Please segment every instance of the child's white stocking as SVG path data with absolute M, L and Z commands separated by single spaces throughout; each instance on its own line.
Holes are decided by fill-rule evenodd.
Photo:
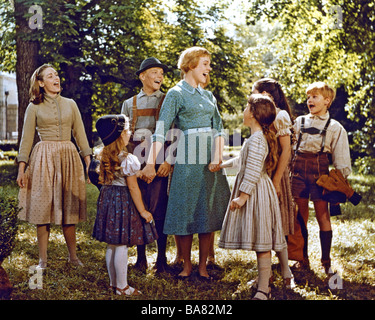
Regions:
M 114 260 L 114 264 L 116 272 L 116 287 L 120 289 L 123 289 L 128 285 L 127 280 L 128 258 L 128 248 L 125 244 L 120 246 L 116 246 L 116 248 Z
M 116 272 L 114 264 L 114 259 L 116 246 L 114 245 L 110 245 L 110 243 L 107 247 L 106 254 L 106 264 L 110 280 L 110 286 L 116 286 Z

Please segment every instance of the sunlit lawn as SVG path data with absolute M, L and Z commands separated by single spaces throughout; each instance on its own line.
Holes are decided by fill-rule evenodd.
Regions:
M 332 299 L 375 299 L 375 202 L 373 198 L 373 191 L 375 187 L 375 177 L 353 175 L 351 181 L 354 187 L 363 197 L 362 202 L 356 207 L 349 203 L 342 205 L 342 216 L 332 217 L 333 231 L 332 257 L 334 268 L 337 272 L 336 279 L 329 288 L 320 266 L 320 249 L 318 224 L 311 210 L 309 224 L 309 248 L 311 271 L 296 275 L 297 287 L 293 290 L 284 290 L 277 266 L 278 260 L 273 257 L 275 279 L 272 290 L 273 299 L 313 300 Z M 30 279 L 34 274 L 29 272 L 29 268 L 38 263 L 38 249 L 36 241 L 35 226 L 24 222 L 20 223 L 16 247 L 10 257 L 4 261 L 3 266 L 6 270 L 14 287 L 12 295 L 12 300 L 41 299 L 51 300 L 58 299 L 80 300 L 95 299 L 130 299 L 113 295 L 109 289 L 109 282 L 105 262 L 105 244 L 94 240 L 91 236 L 96 210 L 97 188 L 87 184 L 89 220 L 78 225 L 77 230 L 78 253 L 81 260 L 85 263 L 85 267 L 77 267 L 67 264 L 67 250 L 60 226 L 52 227 L 48 250 L 48 269 L 44 270 L 42 276 L 42 289 L 30 289 Z M 152 268 L 156 258 L 156 244 L 150 244 L 147 253 L 149 265 L 146 276 L 129 267 L 128 282 L 142 291 L 144 295 L 139 299 L 161 300 L 174 299 L 203 300 L 216 299 L 220 300 L 231 299 L 249 300 L 255 292 L 246 284 L 257 276 L 256 259 L 255 253 L 240 250 L 232 251 L 220 249 L 215 244 L 216 258 L 216 265 L 210 268 L 215 281 L 211 283 L 202 283 L 194 276 L 188 281 L 176 280 L 173 274 L 156 275 Z M 17 194 L 17 188 L 13 182 L 14 172 L 7 177 L 4 172 L 13 170 L 10 164 L 4 163 L 1 167 L 1 185 L 5 184 L 12 193 Z M 169 236 L 168 259 L 172 263 L 176 252 L 173 237 Z M 192 251 L 192 259 L 196 265 L 198 261 L 198 242 L 195 236 Z M 129 263 L 134 264 L 136 257 L 136 248 L 129 249 Z M 230 176 L 229 181 L 232 186 L 235 177 Z M 177 274 L 180 268 L 174 265 L 173 269 Z M 36 281 L 31 281 L 31 287 L 35 286 Z M 216 244 L 220 234 L 216 233 Z

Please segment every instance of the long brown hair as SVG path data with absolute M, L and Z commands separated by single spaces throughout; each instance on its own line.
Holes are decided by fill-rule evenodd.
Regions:
M 251 112 L 262 128 L 263 134 L 265 135 L 269 148 L 269 152 L 266 158 L 266 171 L 270 176 L 277 165 L 278 155 L 278 148 L 277 139 L 275 134 L 270 128 L 271 124 L 272 124 L 276 117 L 276 108 L 272 98 L 265 95 L 259 94 L 251 94 L 248 100 L 249 107 Z
M 260 93 L 266 92 L 271 95 L 274 101 L 277 108 L 287 111 L 287 112 L 292 120 L 293 122 L 294 118 L 291 109 L 279 82 L 271 78 L 263 78 L 257 81 L 256 81 L 253 87 L 255 89 Z
M 271 96 L 277 108 L 284 110 L 288 113 L 293 124 L 295 119 L 295 118 L 291 110 L 291 108 L 288 102 L 279 82 L 271 78 L 263 78 L 257 81 L 256 81 L 252 88 L 255 89 L 260 93 L 266 92 L 267 94 Z M 296 142 L 296 135 L 293 127 L 291 127 L 291 145 Z M 281 146 L 279 143 L 279 153 L 281 153 Z M 274 125 L 270 127 L 276 132 Z
M 29 91 L 30 101 L 31 102 L 35 104 L 39 104 L 43 102 L 44 101 L 44 97 L 45 91 L 42 87 L 39 86 L 39 82 L 37 81 L 43 81 L 43 71 L 48 68 L 52 68 L 54 69 L 52 65 L 46 64 L 44 64 L 36 69 L 31 77 L 30 82 L 30 87 Z
M 99 174 L 99 184 L 111 184 L 115 178 L 117 173 L 121 168 L 121 163 L 123 159 L 120 159 L 119 155 L 121 154 L 125 157 L 127 156 L 128 152 L 122 137 L 128 130 L 124 130 L 121 134 L 115 141 L 108 145 L 104 146 L 98 158 L 100 159 Z

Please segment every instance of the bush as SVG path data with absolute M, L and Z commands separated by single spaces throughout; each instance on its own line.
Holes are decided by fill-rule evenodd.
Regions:
M 16 179 L 17 179 L 18 170 L 18 166 L 16 165 L 15 165 L 14 161 L 0 161 L 0 186 L 15 187 L 17 187 Z
M 0 265 L 4 259 L 10 255 L 15 245 L 15 240 L 17 232 L 18 224 L 18 214 L 20 210 L 18 206 L 18 201 L 17 197 L 10 195 L 4 188 L 0 187 L 0 245 Z
M 374 158 L 369 156 L 364 156 L 366 157 L 360 157 L 355 160 L 354 166 L 357 171 L 359 174 L 370 175 L 374 175 L 375 171 L 375 160 Z

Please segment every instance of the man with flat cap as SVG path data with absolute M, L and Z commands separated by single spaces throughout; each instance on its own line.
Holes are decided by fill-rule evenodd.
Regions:
M 148 157 L 151 135 L 154 133 L 159 114 L 165 95 L 160 89 L 164 78 L 164 72 L 168 71 L 169 67 L 153 57 L 144 60 L 136 73 L 142 83 L 143 87 L 138 94 L 126 100 L 123 104 L 121 113 L 129 117 L 131 130 L 133 134 L 129 146 L 128 150 L 138 157 L 143 168 Z M 157 272 L 163 272 L 168 270 L 166 251 L 167 236 L 163 232 L 164 222 L 166 213 L 168 197 L 167 191 L 168 187 L 168 179 L 171 168 L 171 164 L 166 161 L 161 160 L 156 168 L 157 175 L 153 182 L 149 184 L 139 178 L 139 186 L 141 190 L 146 209 L 151 212 L 154 218 L 155 224 L 159 237 L 157 241 L 158 253 L 155 267 Z M 137 246 L 137 260 L 135 267 L 144 273 L 147 269 L 146 246 Z

